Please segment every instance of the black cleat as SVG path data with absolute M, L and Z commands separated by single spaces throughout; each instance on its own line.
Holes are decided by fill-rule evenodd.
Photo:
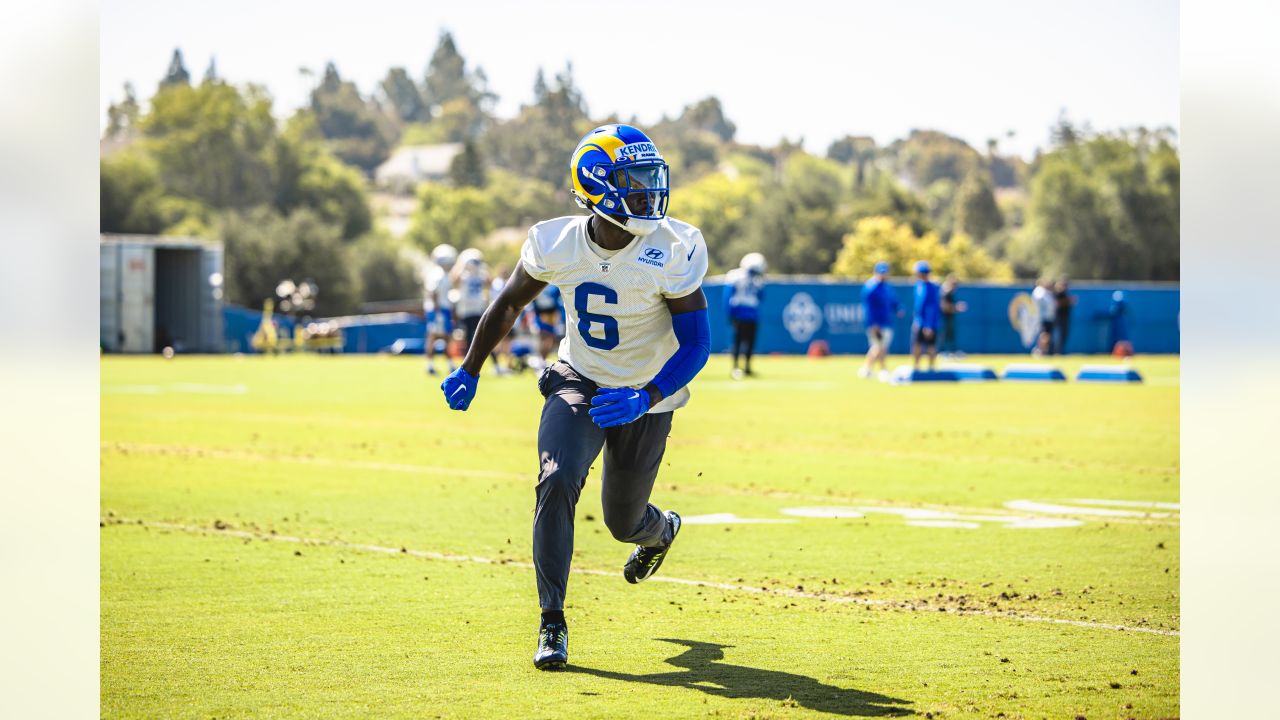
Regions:
M 630 583 L 635 584 L 647 579 L 656 573 L 669 551 L 681 526 L 680 516 L 675 511 L 668 511 L 664 513 L 672 527 L 672 541 L 665 545 L 654 547 L 637 546 L 628 559 L 624 566 L 624 577 Z
M 542 623 L 539 634 L 539 646 L 534 658 L 535 667 L 541 670 L 558 669 L 563 668 L 567 663 L 567 625 L 563 623 Z

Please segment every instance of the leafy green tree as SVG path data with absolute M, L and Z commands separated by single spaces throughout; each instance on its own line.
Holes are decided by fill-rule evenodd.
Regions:
M 938 276 L 954 273 L 961 279 L 1006 281 L 1014 278 L 1010 264 L 996 260 L 964 234 L 956 234 L 950 243 L 943 244 L 935 231 L 917 235 L 910 226 L 887 216 L 862 218 L 854 225 L 854 231 L 843 238 L 841 249 L 831 269 L 832 274 L 840 277 L 865 278 L 870 276 L 875 263 L 882 261 L 890 263 L 890 275 L 907 276 L 913 274 L 915 262 L 922 260 L 928 261 Z
M 409 249 L 402 243 L 383 233 L 369 233 L 358 239 L 351 247 L 351 255 L 360 289 L 360 302 L 390 301 L 421 297 L 422 291 L 420 275 L 408 255 Z
M 180 49 L 174 49 L 168 69 L 160 84 L 161 88 L 180 85 L 189 85 L 190 81 L 190 75 L 185 66 L 182 53 Z
M 126 82 L 124 86 L 124 99 L 118 103 L 113 103 L 108 106 L 108 126 L 104 134 L 108 138 L 120 137 L 136 128 L 142 114 L 132 84 Z
M 422 249 L 428 251 L 442 243 L 447 243 L 460 250 L 476 243 L 495 227 L 492 201 L 487 193 L 475 187 L 463 187 L 457 188 L 442 184 L 428 183 L 421 185 L 417 193 L 418 206 L 414 213 L 408 237 Z
M 797 150 L 791 153 L 784 164 L 781 180 L 763 188 L 764 198 L 753 210 L 742 245 L 732 244 L 729 253 L 736 255 L 739 249 L 747 247 L 763 252 L 777 271 L 787 273 L 824 273 L 830 268 L 847 227 L 848 209 L 844 203 L 848 193 L 839 165 L 829 160 L 818 158 Z
M 478 138 L 492 124 L 492 108 L 498 97 L 489 89 L 487 78 L 482 68 L 477 67 L 474 71 L 469 70 L 465 59 L 458 50 L 450 32 L 444 31 L 440 36 L 425 73 L 422 93 L 429 120 L 446 122 L 441 141 L 461 142 Z
M 577 209 L 567 190 L 559 189 L 551 184 L 535 178 L 523 177 L 503 168 L 490 168 L 486 174 L 485 192 L 492 200 L 492 211 L 491 216 L 496 227 L 527 227 L 542 220 L 574 213 Z
M 922 199 L 896 182 L 889 173 L 877 174 L 864 185 L 854 197 L 850 204 L 850 215 L 852 219 L 875 216 L 888 216 L 909 224 L 915 233 L 922 234 L 933 228 L 929 210 Z
M 953 204 L 953 227 L 956 232 L 960 232 L 982 241 L 1000 229 L 1004 224 L 1002 215 L 997 205 L 991 185 L 985 173 L 979 172 L 968 177 L 957 189 Z
M 1178 154 L 1166 133 L 1135 132 L 1095 135 L 1061 124 L 1054 134 L 1062 143 L 1052 151 L 1040 157 L 1032 184 L 1025 231 L 1010 251 L 1022 266 L 1040 267 L 1043 272 L 1093 279 L 1174 280 L 1179 277 Z
M 463 144 L 462 151 L 453 158 L 448 171 L 450 179 L 456 187 L 483 187 L 486 182 L 486 168 L 484 160 L 475 143 L 468 141 Z
M 165 226 L 165 219 L 159 216 L 158 203 L 164 193 L 158 170 L 153 162 L 142 153 L 125 151 L 100 160 L 100 230 L 106 233 L 133 233 L 152 234 L 159 233 Z
M 927 130 L 912 130 L 907 139 L 896 141 L 889 146 L 889 152 L 895 158 L 898 168 L 916 187 L 925 188 L 940 179 L 946 178 L 958 183 L 985 165 L 979 153 L 962 140 L 937 131 Z
M 344 161 L 370 173 L 389 156 L 392 131 L 385 116 L 363 99 L 354 83 L 342 79 L 335 65 L 331 62 L 326 66 L 323 78 L 311 94 L 310 107 L 320 130 L 334 154 Z
M 358 171 L 340 161 L 323 145 L 314 129 L 314 120 L 309 113 L 301 112 L 295 116 L 274 144 L 273 164 L 276 187 L 274 205 L 280 211 L 287 214 L 297 209 L 310 208 L 321 218 L 339 228 L 343 238 L 350 240 L 367 232 L 372 227 L 372 217 L 365 188 L 365 181 Z
M 379 87 L 387 104 L 396 118 L 401 124 L 426 122 L 430 120 L 430 112 L 422 93 L 403 67 L 392 67 L 381 82 Z
M 227 212 L 218 220 L 216 235 L 224 244 L 227 299 L 233 303 L 256 308 L 266 299 L 274 297 L 277 284 L 285 278 L 297 282 L 310 278 L 319 288 L 314 314 L 321 316 L 351 313 L 356 309 L 357 281 L 349 255 L 349 250 L 336 227 L 308 209 L 297 210 L 286 217 L 267 207 L 257 207 L 245 213 Z
M 848 165 L 853 165 L 856 169 L 854 180 L 855 189 L 862 188 L 867 179 L 867 175 L 870 164 L 875 160 L 878 150 L 874 139 L 868 136 L 857 136 L 848 135 L 833 142 L 827 150 L 827 157 L 837 162 Z
M 762 181 L 755 177 L 743 176 L 733 179 L 722 173 L 711 173 L 673 193 L 670 214 L 700 228 L 706 240 L 711 259 L 712 271 L 723 271 L 737 267 L 742 255 L 752 251 L 764 251 L 764 247 L 750 247 L 742 240 L 747 236 L 751 212 L 763 200 Z
M 588 115 L 584 99 L 573 78 L 572 65 L 567 65 L 564 71 L 556 75 L 553 85 L 547 85 L 540 69 L 535 85 L 535 100 L 533 104 L 523 106 L 516 118 L 494 126 L 486 137 L 486 147 L 493 148 L 492 160 L 494 164 L 522 175 L 534 177 L 559 187 L 567 187 L 569 157 L 579 140 L 594 126 Z
M 196 86 L 175 84 L 164 87 L 152 98 L 150 111 L 141 121 L 147 149 L 156 162 L 166 193 L 195 199 L 212 208 L 246 208 L 262 203 L 272 196 L 273 179 L 268 154 L 276 133 L 275 121 L 271 113 L 271 102 L 261 90 L 252 86 L 244 93 L 229 85 L 218 83 Z
M 211 56 L 209 63 L 205 71 L 202 81 L 204 83 L 213 83 L 222 82 L 217 72 L 216 63 L 216 58 Z

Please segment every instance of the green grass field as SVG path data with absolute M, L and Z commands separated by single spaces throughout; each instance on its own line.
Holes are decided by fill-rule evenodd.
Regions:
M 938 384 L 894 387 L 857 379 L 855 359 L 762 358 L 754 381 L 731 381 L 726 358 L 716 356 L 693 385 L 694 401 L 678 413 L 653 501 L 690 519 L 656 580 L 632 587 L 620 575 L 629 548 L 614 541 L 601 523 L 596 470 L 578 506 L 575 569 L 569 588 L 570 670 L 546 674 L 531 667 L 538 619 L 530 545 L 539 397 L 532 376 L 484 377 L 470 413 L 449 412 L 419 357 L 104 357 L 101 366 L 101 709 L 103 717 L 369 717 L 576 718 L 687 717 L 1163 718 L 1179 716 L 1179 518 L 1177 508 L 1131 504 L 1179 502 L 1179 360 L 1138 357 L 1144 385 Z M 980 358 L 998 367 L 1014 358 Z

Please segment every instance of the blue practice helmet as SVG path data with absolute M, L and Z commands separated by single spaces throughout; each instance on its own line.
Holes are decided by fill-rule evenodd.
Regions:
M 884 261 L 880 261 L 875 264 L 874 269 L 875 274 L 887 274 L 890 270 L 890 264 Z
M 665 217 L 669 193 L 669 168 L 654 144 L 643 132 L 629 125 L 612 124 L 595 128 L 581 140 L 570 160 L 571 189 L 579 205 L 605 217 L 634 233 L 642 235 L 651 231 Z M 641 195 L 641 202 L 628 206 L 627 200 L 634 195 Z
M 915 273 L 925 274 L 929 274 L 931 270 L 929 263 L 925 260 L 921 260 L 916 263 L 915 268 Z

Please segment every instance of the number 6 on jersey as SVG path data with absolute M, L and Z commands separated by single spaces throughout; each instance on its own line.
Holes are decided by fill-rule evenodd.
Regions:
M 616 305 L 619 296 L 614 289 L 598 283 L 586 282 L 576 287 L 574 304 L 579 318 L 577 328 L 583 340 L 588 346 L 601 350 L 611 350 L 619 344 L 618 323 L 614 317 L 589 311 L 588 306 L 591 295 L 599 296 L 604 304 Z M 594 322 L 603 326 L 604 338 L 591 335 L 591 327 Z

